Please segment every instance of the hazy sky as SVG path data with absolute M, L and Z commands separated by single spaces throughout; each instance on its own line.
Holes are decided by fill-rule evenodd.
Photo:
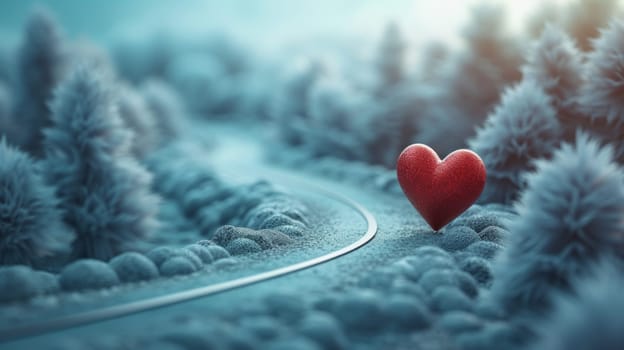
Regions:
M 249 42 L 254 42 L 263 47 L 279 46 L 286 41 L 307 36 L 318 36 L 322 37 L 379 36 L 382 28 L 390 20 L 397 21 L 411 42 L 422 43 L 435 38 L 452 42 L 462 26 L 467 22 L 470 7 L 483 0 L 129 0 L 45 0 L 41 1 L 1 0 L 0 5 L 0 32 L 5 38 L 18 31 L 33 4 L 41 3 L 52 9 L 72 37 L 86 36 L 102 42 L 120 35 L 138 35 L 158 28 L 175 32 L 202 32 L 218 30 L 234 34 Z M 542 0 L 518 0 L 508 1 L 484 0 L 492 3 L 504 3 L 508 8 L 510 27 L 517 30 L 526 17 Z M 559 3 L 571 0 L 550 0 Z

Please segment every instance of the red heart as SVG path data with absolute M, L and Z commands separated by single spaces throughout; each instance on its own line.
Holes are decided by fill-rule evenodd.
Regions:
M 477 154 L 469 150 L 463 149 L 452 152 L 442 161 L 434 150 L 423 144 L 413 144 L 404 149 L 397 160 L 397 174 L 400 185 L 409 200 L 431 227 L 436 231 L 443 227 L 471 206 L 481 194 L 486 181 L 486 170 L 483 162 Z

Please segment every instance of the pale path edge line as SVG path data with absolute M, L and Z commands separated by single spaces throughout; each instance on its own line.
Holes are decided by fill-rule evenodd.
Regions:
M 367 224 L 367 231 L 362 237 L 352 244 L 322 256 L 291 265 L 253 275 L 211 285 L 187 290 L 99 309 L 84 312 L 58 318 L 43 322 L 7 329 L 0 330 L 0 342 L 16 341 L 29 336 L 36 336 L 51 332 L 90 324 L 177 304 L 243 287 L 269 280 L 307 269 L 332 260 L 352 252 L 364 246 L 374 238 L 378 229 L 377 221 L 370 211 L 355 201 L 343 195 L 310 184 L 301 184 L 303 185 L 345 204 L 356 210 L 365 220 Z

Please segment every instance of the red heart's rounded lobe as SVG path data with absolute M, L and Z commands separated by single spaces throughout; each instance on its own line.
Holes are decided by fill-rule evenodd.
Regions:
M 483 190 L 486 180 L 486 170 L 483 162 L 477 154 L 469 150 L 464 149 L 453 151 L 442 162 L 434 150 L 423 144 L 414 144 L 407 147 L 400 155 L 397 162 L 397 176 L 401 187 L 406 196 L 435 232 L 443 227 L 471 206 L 477 199 Z

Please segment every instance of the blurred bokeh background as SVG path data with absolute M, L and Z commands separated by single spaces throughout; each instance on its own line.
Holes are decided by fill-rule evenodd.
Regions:
M 85 36 L 101 42 L 109 42 L 117 38 L 131 35 L 138 36 L 160 30 L 182 34 L 225 32 L 260 48 L 268 46 L 273 48 L 306 38 L 321 37 L 328 39 L 366 38 L 377 37 L 387 22 L 394 21 L 404 30 L 406 39 L 417 47 L 433 39 L 452 44 L 461 44 L 460 31 L 469 19 L 473 7 L 485 3 L 503 6 L 509 15 L 507 19 L 509 29 L 517 33 L 526 29 L 527 21 L 536 20 L 546 12 L 553 12 L 554 8 L 575 5 L 576 0 L 530 0 L 516 1 L 494 0 L 440 0 L 436 1 L 414 0 L 365 1 L 357 0 L 333 1 L 329 0 L 303 1 L 274 0 L 258 1 L 237 0 L 227 1 L 201 0 L 188 0 L 183 2 L 171 0 L 137 0 L 133 1 L 113 0 L 109 1 L 53 0 L 4 0 L 0 14 L 0 31 L 5 39 L 15 38 L 34 5 L 43 5 L 52 10 L 66 29 L 75 36 Z M 616 2 L 607 0 L 594 0 L 584 8 L 599 12 L 600 2 Z
M 58 53 L 66 64 L 58 64 L 58 74 L 41 93 L 41 107 L 48 100 L 55 85 L 73 65 L 86 61 L 96 65 L 125 87 L 120 97 L 122 106 L 131 92 L 154 80 L 164 84 L 179 97 L 185 110 L 194 118 L 216 120 L 254 120 L 273 130 L 276 154 L 284 149 L 295 150 L 311 158 L 330 157 L 393 168 L 397 155 L 405 146 L 415 142 L 427 143 L 443 155 L 457 148 L 466 147 L 498 102 L 503 91 L 519 82 L 532 42 L 540 38 L 547 23 L 571 38 L 571 44 L 578 53 L 568 53 L 582 61 L 601 29 L 622 12 L 619 0 L 488 1 L 484 0 L 295 1 L 279 0 L 253 1 L 147 1 L 24 1 L 10 0 L 0 4 L 0 58 L 6 62 L 0 70 L 0 75 L 8 86 L 27 78 L 10 64 L 26 64 L 20 53 L 45 41 L 37 60 L 45 61 Z M 36 15 L 37 8 L 47 14 Z

